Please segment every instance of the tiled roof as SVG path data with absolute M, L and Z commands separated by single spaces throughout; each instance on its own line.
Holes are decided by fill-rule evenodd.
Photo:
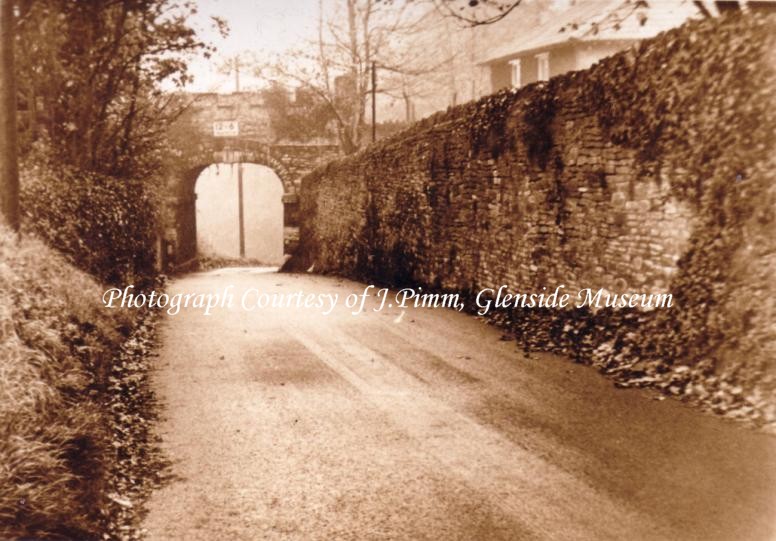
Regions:
M 691 0 L 577 0 L 573 6 L 561 12 L 552 14 L 551 20 L 522 35 L 516 36 L 514 40 L 488 52 L 480 63 L 485 64 L 514 57 L 523 53 L 545 49 L 572 41 L 602 41 L 639 40 L 652 37 L 665 30 L 678 26 L 689 18 L 699 16 L 698 9 Z

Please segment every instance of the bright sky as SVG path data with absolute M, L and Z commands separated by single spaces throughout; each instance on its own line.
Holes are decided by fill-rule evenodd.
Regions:
M 191 21 L 199 36 L 218 47 L 216 55 L 209 60 L 198 58 L 190 62 L 190 70 L 196 79 L 187 89 L 191 91 L 208 91 L 229 92 L 234 91 L 235 84 L 233 75 L 219 73 L 217 68 L 225 57 L 231 57 L 246 50 L 255 51 L 282 52 L 315 35 L 318 17 L 318 0 L 197 0 L 199 13 Z M 229 36 L 224 39 L 213 26 L 209 18 L 214 15 L 220 16 L 228 22 L 230 29 Z M 241 89 L 247 89 L 261 83 L 247 73 L 241 73 Z
M 212 59 L 197 58 L 190 61 L 190 71 L 194 76 L 194 81 L 186 90 L 198 92 L 233 92 L 235 88 L 234 74 L 219 73 L 218 67 L 228 58 L 233 58 L 236 54 L 251 51 L 261 58 L 263 53 L 279 53 L 303 44 L 317 35 L 319 0 L 196 0 L 198 12 L 190 21 L 202 39 L 215 45 L 218 50 Z M 250 75 L 248 68 L 241 71 L 240 84 L 242 91 L 262 86 L 264 82 Z M 223 39 L 210 20 L 213 15 L 226 19 L 230 29 L 229 37 Z M 555 7 L 568 5 L 571 0 L 552 0 Z M 325 0 L 325 9 L 328 13 L 337 0 Z

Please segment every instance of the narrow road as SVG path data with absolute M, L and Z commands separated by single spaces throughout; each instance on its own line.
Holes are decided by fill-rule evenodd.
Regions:
M 192 275 L 171 283 L 170 293 L 212 293 L 234 284 L 235 307 L 205 316 L 199 308 L 166 317 L 161 329 L 162 346 L 154 384 L 166 410 L 159 430 L 177 479 L 153 495 L 145 525 L 149 540 L 384 539 L 641 540 L 767 540 L 776 538 L 776 438 L 749 431 L 671 400 L 659 401 L 648 391 L 618 390 L 593 370 L 550 355 L 521 356 L 513 342 L 499 341 L 500 332 L 472 317 L 445 309 L 389 309 L 352 316 L 342 303 L 327 317 L 315 309 L 273 308 L 249 312 L 238 307 L 242 291 L 254 288 L 265 293 L 361 293 L 363 284 L 312 275 L 283 275 L 246 269 L 232 269 Z

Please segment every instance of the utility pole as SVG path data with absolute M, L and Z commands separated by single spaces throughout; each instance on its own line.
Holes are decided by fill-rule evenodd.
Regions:
M 376 140 L 376 73 L 376 63 L 373 61 L 371 65 L 371 110 L 372 120 L 372 142 L 374 143 Z
M 0 0 L 0 221 L 11 227 L 14 231 L 18 231 L 20 219 L 19 212 L 19 191 L 17 153 L 16 109 L 15 80 L 13 52 L 14 19 L 13 6 L 13 0 Z
M 234 57 L 235 86 L 235 92 L 238 93 L 240 92 L 240 60 L 239 54 Z
M 239 239 L 239 253 L 241 258 L 244 258 L 246 254 L 245 243 L 244 195 L 243 172 L 243 162 L 238 162 L 238 203 Z
M 472 26 L 470 29 L 470 66 L 471 88 L 471 93 L 470 100 L 474 100 L 477 98 L 476 89 L 477 72 L 476 61 L 477 56 L 476 53 L 476 27 Z

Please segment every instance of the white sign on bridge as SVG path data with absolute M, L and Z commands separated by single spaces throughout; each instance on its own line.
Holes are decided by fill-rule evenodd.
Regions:
M 239 135 L 239 123 L 236 119 L 231 121 L 217 121 L 213 122 L 213 135 L 216 137 L 234 137 Z

